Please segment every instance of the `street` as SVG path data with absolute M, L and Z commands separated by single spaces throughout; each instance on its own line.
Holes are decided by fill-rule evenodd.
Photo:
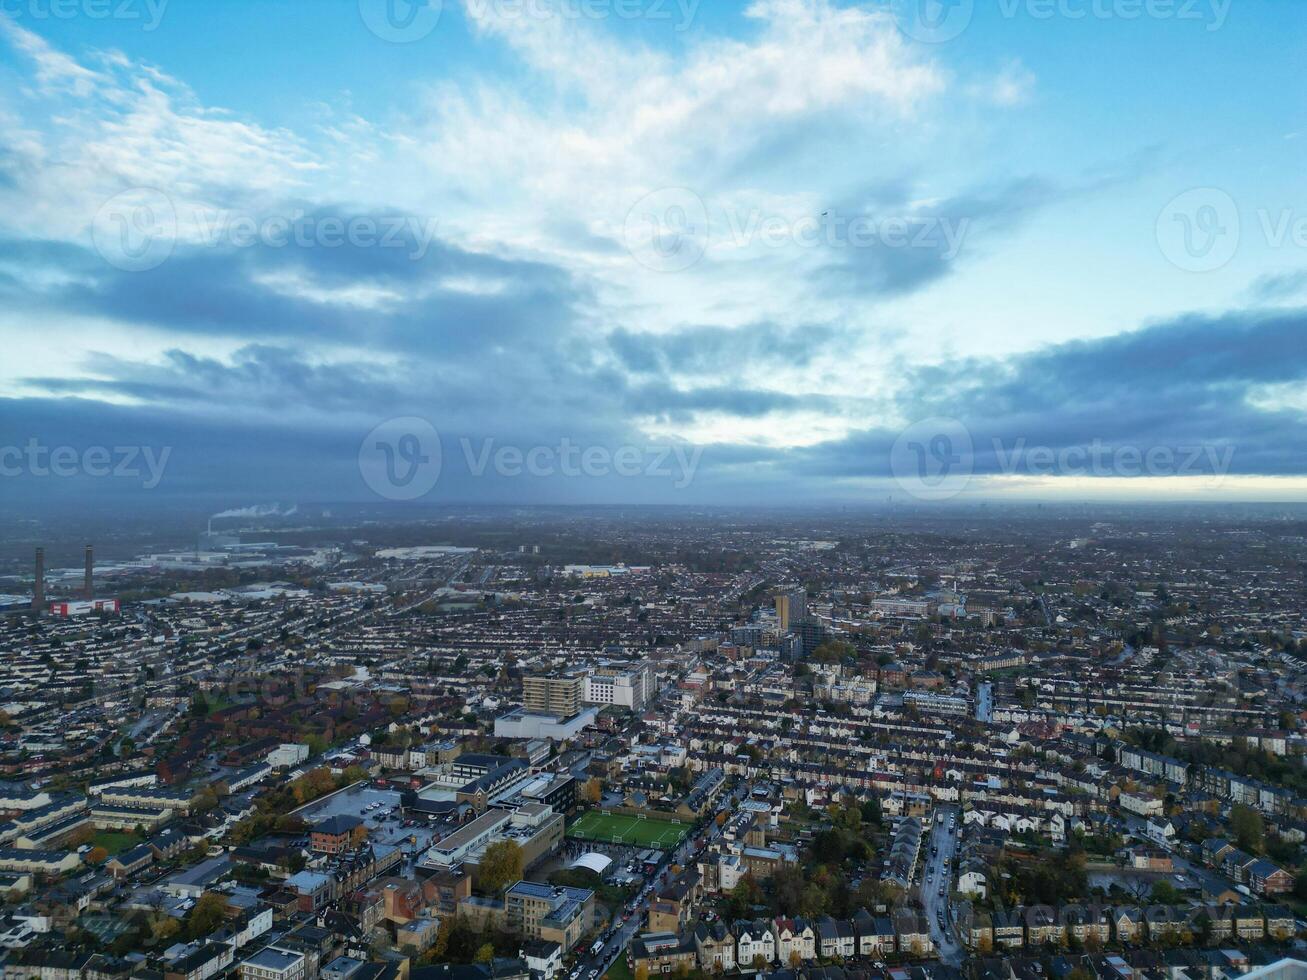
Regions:
M 953 966 L 959 966 L 962 961 L 963 951 L 954 933 L 949 911 L 958 838 L 956 830 L 960 815 L 955 807 L 947 806 L 936 809 L 932 831 L 924 846 L 921 898 L 933 940 L 942 961 Z

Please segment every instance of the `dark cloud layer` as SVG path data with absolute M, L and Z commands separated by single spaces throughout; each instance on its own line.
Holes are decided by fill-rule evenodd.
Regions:
M 653 381 L 632 387 L 620 371 L 587 375 L 585 389 L 555 391 L 552 412 L 514 417 L 496 427 L 443 425 L 439 395 L 410 391 L 411 381 L 379 371 L 316 367 L 286 350 L 255 346 L 227 365 L 175 352 L 162 370 L 117 361 L 100 368 L 119 372 L 108 389 L 158 403 L 161 407 L 124 407 L 86 398 L 18 399 L 3 403 L 0 445 L 21 445 L 34 435 L 47 445 L 117 445 L 127 442 L 174 447 L 167 480 L 153 493 L 173 495 L 257 494 L 324 500 L 370 499 L 355 466 L 360 441 L 372 425 L 392 415 L 415 411 L 433 419 L 443 433 L 447 460 L 490 438 L 497 445 L 556 444 L 560 438 L 617 448 L 632 436 L 613 416 L 591 417 L 605 378 L 621 409 L 679 419 L 705 410 L 749 417 L 794 409 L 803 399 L 710 386 L 680 393 Z M 1005 361 L 974 361 L 913 372 L 898 407 L 910 419 L 941 415 L 958 419 L 971 432 L 977 474 L 1005 472 L 1004 456 L 1018 447 L 1151 447 L 1232 449 L 1230 473 L 1302 476 L 1307 469 L 1307 440 L 1296 409 L 1256 407 L 1251 398 L 1264 384 L 1307 383 L 1307 311 L 1185 318 L 1112 337 L 1054 346 Z M 883 427 L 802 449 L 780 450 L 740 445 L 706 446 L 693 484 L 675 489 L 669 481 L 529 480 L 469 476 L 466 466 L 451 466 L 432 499 L 718 501 L 821 497 L 846 478 L 887 478 L 898 429 Z M 280 397 L 300 412 L 293 422 L 258 403 L 249 413 L 201 411 L 195 405 L 207 391 L 215 407 L 234 392 L 248 399 Z M 38 501 L 51 492 L 51 480 L 18 479 L 6 482 L 9 499 Z M 130 495 L 139 490 L 130 482 L 99 481 L 94 492 Z M 317 422 L 304 422 L 303 409 L 321 408 Z M 77 385 L 49 380 L 47 386 L 71 391 Z M 667 352 L 657 349 L 652 359 L 660 365 Z M 55 495 L 76 483 L 55 483 Z
M 378 422 L 410 414 L 431 420 L 445 438 L 445 453 L 492 438 L 499 445 L 648 445 L 637 427 L 649 421 L 685 428 L 710 418 L 792 425 L 794 413 L 812 411 L 831 417 L 849 409 L 839 392 L 787 392 L 754 380 L 790 368 L 809 368 L 857 340 L 841 325 L 756 323 L 737 329 L 697 324 L 657 335 L 602 324 L 590 285 L 549 264 L 468 251 L 435 237 L 394 248 L 181 247 L 161 267 L 144 273 L 120 272 L 89 250 L 47 241 L 0 240 L 0 301 L 38 317 L 95 315 L 133 328 L 150 325 L 177 339 L 161 361 L 143 361 L 121 351 L 88 356 L 82 377 L 34 375 L 24 383 L 42 396 L 7 400 L 0 415 L 0 445 L 172 447 L 168 477 L 153 494 L 230 494 L 329 500 L 370 499 L 356 466 L 360 440 Z M 908 370 L 897 389 L 879 395 L 909 421 L 938 415 L 957 419 L 971 434 L 979 474 L 1005 471 L 1004 455 L 1020 444 L 1061 449 L 1093 444 L 1233 449 L 1232 473 L 1307 474 L 1300 396 L 1307 378 L 1307 312 L 1243 310 L 1219 316 L 1189 316 L 1104 338 L 1055 345 L 1003 360 L 976 359 Z M 887 477 L 897 430 L 886 425 L 801 449 L 780 450 L 741 444 L 707 446 L 694 485 L 672 489 L 668 482 L 505 480 L 442 478 L 437 499 L 723 501 L 821 495 L 844 478 Z M 1067 192 L 1025 180 L 942 205 L 939 213 L 978 221 L 998 234 Z M 832 271 L 885 291 L 913 289 L 945 273 L 944 256 L 869 249 Z M 36 503 L 78 485 L 27 474 L 4 478 L 6 500 Z M 200 336 L 249 340 L 229 358 L 204 357 L 187 348 Z M 910 190 L 892 182 L 868 189 L 863 199 L 891 210 Z M 1292 296 L 1298 280 L 1290 275 L 1258 286 L 1266 299 Z M 139 494 L 131 481 L 92 483 L 95 494 Z M 354 361 L 321 354 L 332 343 L 361 352 Z M 344 209 L 316 212 L 317 220 L 358 218 Z M 1299 394 L 1281 405 L 1265 400 L 1281 390 Z
M 1307 381 L 1307 310 L 1269 313 L 1251 311 L 1215 317 L 1192 316 L 1101 339 L 1060 344 L 1002 361 L 971 360 L 913 371 L 898 407 L 907 419 L 956 418 L 971 435 L 977 474 L 1008 472 L 1016 448 L 1046 447 L 1054 451 L 1092 447 L 1183 450 L 1202 448 L 1222 460 L 1228 452 L 1230 473 L 1257 475 L 1302 475 L 1307 472 L 1307 439 L 1302 411 L 1289 405 L 1265 407 L 1257 398 L 1270 385 L 1288 385 L 1301 396 Z M 879 428 L 802 452 L 804 462 L 821 473 L 844 476 L 884 476 L 890 473 L 890 453 L 900 430 Z M 1211 471 L 1213 456 L 1198 459 L 1199 472 Z M 1031 472 L 1025 461 L 1014 472 Z

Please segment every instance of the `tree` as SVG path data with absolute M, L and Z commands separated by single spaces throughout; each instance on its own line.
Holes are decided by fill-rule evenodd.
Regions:
M 494 944 L 486 943 L 479 947 L 475 955 L 474 962 L 481 964 L 489 964 L 493 961 L 495 954 Z
M 195 906 L 186 917 L 186 930 L 188 938 L 193 940 L 202 938 L 213 932 L 225 918 L 228 911 L 228 904 L 225 897 L 215 892 L 205 892 L 200 898 Z
M 1180 899 L 1180 893 L 1170 882 L 1163 880 L 1155 883 L 1151 892 L 1151 900 L 1155 903 L 1165 905 L 1175 905 Z
M 119 957 L 124 956 L 136 948 L 140 940 L 140 934 L 135 928 L 121 934 L 113 940 L 109 947 L 112 955 Z
M 820 663 L 838 664 L 847 658 L 853 657 L 856 652 L 852 644 L 844 641 L 834 640 L 828 640 L 817 647 L 811 655 L 810 659 Z
M 1264 849 L 1264 823 L 1261 814 L 1256 810 L 1241 804 L 1237 804 L 1231 809 L 1230 824 L 1238 845 L 1243 850 L 1253 854 L 1260 854 Z
M 602 798 L 602 783 L 597 777 L 591 777 L 584 785 L 582 791 L 582 796 L 584 801 L 594 804 L 598 804 Z
M 878 798 L 873 796 L 862 803 L 861 810 L 862 822 L 880 825 L 882 821 L 882 812 L 880 802 Z
M 428 955 L 431 961 L 436 962 L 441 960 L 446 956 L 449 946 L 450 938 L 453 928 L 453 917 L 446 916 L 441 918 L 435 939 Z
M 637 965 L 634 974 L 635 980 L 649 980 L 649 969 L 647 964 L 642 962 Z
M 521 848 L 515 841 L 503 840 L 491 844 L 485 849 L 479 867 L 479 877 L 483 888 L 490 893 L 497 893 L 509 885 L 521 879 L 523 870 L 523 856 Z
M 94 865 L 100 865 L 109 857 L 107 849 L 102 846 L 98 846 L 93 848 L 87 853 L 86 858 L 87 863 Z
M 192 802 L 192 811 L 197 814 L 207 813 L 217 808 L 220 801 L 216 787 L 210 785 L 197 793 Z
M 367 771 L 361 766 L 357 764 L 349 765 L 344 771 L 341 779 L 342 785 L 350 785 L 368 779 Z
M 792 916 L 800 914 L 806 880 L 804 872 L 796 866 L 782 865 L 774 873 L 771 879 L 768 894 L 772 904 L 772 910 L 775 915 Z

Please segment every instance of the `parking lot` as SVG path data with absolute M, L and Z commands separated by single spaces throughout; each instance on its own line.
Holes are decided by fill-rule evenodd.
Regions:
M 404 820 L 400 809 L 401 797 L 399 792 L 377 788 L 366 783 L 362 783 L 307 805 L 294 813 L 310 825 L 333 816 L 354 816 L 363 820 L 374 843 L 403 847 L 406 851 L 419 854 L 452 829 L 422 820 Z

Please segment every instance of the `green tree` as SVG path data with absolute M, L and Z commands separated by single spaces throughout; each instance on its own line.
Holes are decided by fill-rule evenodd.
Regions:
M 488 892 L 494 894 L 511 884 L 521 879 L 523 870 L 523 856 L 521 848 L 515 841 L 503 840 L 491 844 L 485 849 L 479 867 L 479 876 L 482 887 Z
M 166 914 L 160 913 L 149 916 L 148 923 L 152 942 L 156 944 L 162 944 L 178 934 L 181 930 L 181 926 L 178 920 Z
M 186 933 L 188 938 L 193 940 L 202 938 L 213 932 L 224 920 L 228 910 L 228 904 L 225 897 L 215 892 L 205 892 L 186 918 Z
M 1180 893 L 1170 882 L 1163 880 L 1155 883 L 1150 894 L 1152 902 L 1165 905 L 1175 905 L 1180 899 Z
M 1263 853 L 1265 831 L 1263 818 L 1258 811 L 1242 804 L 1237 804 L 1231 809 L 1230 824 L 1238 845 L 1241 849 L 1253 854 Z

